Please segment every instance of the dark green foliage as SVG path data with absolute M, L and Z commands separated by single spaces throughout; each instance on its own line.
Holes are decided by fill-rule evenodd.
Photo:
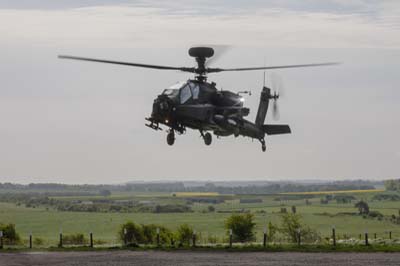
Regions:
M 385 185 L 386 190 L 391 191 L 400 191 L 400 179 L 391 179 L 393 180 L 389 180 L 385 181 L 384 185 Z
M 362 200 L 355 204 L 355 207 L 358 208 L 360 216 L 361 215 L 368 214 L 369 212 L 369 207 L 367 203 Z
M 173 233 L 167 228 L 166 227 L 154 224 L 149 224 L 147 225 L 141 224 L 144 238 L 143 243 L 146 244 L 156 244 L 157 242 L 157 228 L 159 229 L 160 239 L 160 244 L 165 244 L 170 243 L 170 242 L 173 237 Z
M 189 206 L 183 205 L 165 204 L 167 205 L 156 205 L 153 212 L 158 213 L 177 213 L 192 212 L 192 210 Z
M 371 217 L 376 218 L 383 218 L 383 214 L 378 211 L 369 211 L 368 215 Z
M 296 206 L 292 206 L 291 209 L 293 214 L 294 212 L 294 215 L 297 211 L 297 210 Z
M 133 222 L 128 222 L 120 226 L 118 233 L 119 239 L 123 242 L 126 240 L 127 243 L 137 243 L 135 244 L 143 243 L 145 239 L 142 226 L 138 225 Z
M 211 212 L 215 212 L 215 207 L 210 205 L 209 207 L 208 205 L 208 211 Z
M 255 236 L 254 235 L 254 229 L 255 225 L 254 221 L 254 217 L 252 214 L 248 213 L 246 214 L 234 214 L 229 217 L 225 222 L 225 229 L 227 229 L 227 233 L 229 234 L 229 229 L 232 229 L 233 236 L 233 240 L 236 241 L 242 242 L 246 242 L 254 240 Z
M 335 199 L 337 203 L 343 203 L 341 204 L 349 203 L 353 202 L 351 201 L 357 199 L 354 196 L 350 195 L 335 195 L 334 198 Z
M 393 201 L 400 201 L 400 195 L 396 194 L 377 194 L 372 197 L 372 200 L 376 200 L 380 201 L 384 200 Z
M 178 227 L 176 235 L 177 240 L 183 245 L 189 246 L 191 242 L 193 236 L 193 232 L 194 232 L 193 228 L 187 224 L 183 224 Z
M 16 244 L 20 241 L 20 237 L 16 231 L 15 226 L 14 224 L 1 224 L 0 222 L 0 231 L 4 232 L 3 233 L 3 237 L 4 243 L 9 244 Z

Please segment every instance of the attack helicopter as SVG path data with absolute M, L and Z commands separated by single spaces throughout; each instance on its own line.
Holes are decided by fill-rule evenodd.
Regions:
M 173 145 L 177 134 L 184 134 L 188 128 L 199 131 L 206 146 L 212 143 L 211 132 L 218 137 L 235 136 L 243 136 L 258 140 L 261 144 L 262 151 L 266 151 L 265 135 L 290 134 L 291 130 L 289 125 L 279 124 L 264 124 L 270 101 L 273 101 L 273 115 L 277 112 L 277 101 L 280 97 L 279 93 L 264 85 L 261 91 L 260 101 L 254 123 L 244 118 L 249 115 L 250 109 L 244 106 L 244 99 L 241 93 L 250 93 L 246 91 L 237 93 L 227 90 L 217 90 L 215 82 L 207 82 L 207 74 L 229 71 L 246 71 L 309 67 L 333 65 L 338 63 L 326 63 L 290 65 L 236 68 L 220 68 L 208 67 L 207 60 L 214 56 L 214 49 L 210 47 L 193 47 L 188 50 L 189 55 L 195 59 L 198 67 L 178 67 L 115 61 L 82 57 L 63 55 L 57 56 L 60 58 L 122 65 L 163 70 L 176 70 L 195 74 L 195 78 L 175 84 L 165 90 L 154 100 L 151 115 L 145 118 L 148 122 L 146 126 L 157 131 L 162 129 L 160 125 L 167 126 L 167 145 Z

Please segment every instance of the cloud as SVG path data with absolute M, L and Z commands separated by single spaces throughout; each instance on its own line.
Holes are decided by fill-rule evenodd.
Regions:
M 298 11 L 294 8 L 259 8 L 252 14 L 244 12 L 239 13 L 229 12 L 232 8 L 226 12 L 213 15 L 206 12 L 193 15 L 194 11 L 187 7 L 181 7 L 181 12 L 169 12 L 170 8 L 161 5 L 154 7 L 135 5 L 121 5 L 86 7 L 56 10 L 18 10 L 6 9 L 0 10 L 0 25 L 1 39 L 6 42 L 23 42 L 80 46 L 84 45 L 88 46 L 95 42 L 105 46 L 129 47 L 158 46 L 160 42 L 167 46 L 186 46 L 192 43 L 217 43 L 247 46 L 261 46 L 332 47 L 359 47 L 400 48 L 400 28 L 396 27 L 398 21 L 393 17 L 387 20 L 381 18 L 380 23 L 358 14 L 318 11 Z

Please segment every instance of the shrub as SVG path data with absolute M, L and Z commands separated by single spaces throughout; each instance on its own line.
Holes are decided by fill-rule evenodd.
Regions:
M 208 207 L 208 211 L 211 212 L 215 212 L 215 207 L 211 205 L 209 206 Z
M 4 232 L 3 233 L 3 238 L 5 243 L 10 244 L 17 244 L 19 241 L 20 243 L 20 237 L 16 231 L 15 229 L 15 225 L 10 223 L 11 224 L 1 224 L 0 222 L 0 231 Z
M 121 226 L 118 232 L 119 239 L 123 242 L 127 241 L 127 243 L 136 243 L 134 244 L 144 243 L 145 239 L 143 231 L 143 228 L 139 225 L 138 225 L 133 222 L 128 222 L 126 223 L 121 225 Z M 126 234 L 125 236 L 125 232 L 126 230 Z
M 279 228 L 270 222 L 268 223 L 268 227 L 267 236 L 269 241 L 273 241 L 275 238 L 276 233 L 278 232 Z
M 225 222 L 225 227 L 227 230 L 227 234 L 229 234 L 229 230 L 232 229 L 233 239 L 234 241 L 245 242 L 249 241 L 254 240 L 254 232 L 253 232 L 255 224 L 253 220 L 254 220 L 254 216 L 252 214 L 248 213 L 246 214 L 234 214 L 229 217 Z
M 34 237 L 33 240 L 33 245 L 36 246 L 42 246 L 44 244 L 44 240 L 43 239 L 38 237 Z
M 284 214 L 281 216 L 282 222 L 280 230 L 280 232 L 286 236 L 290 241 L 294 243 L 298 242 L 299 231 L 297 230 L 300 230 L 300 234 L 302 241 L 307 242 L 315 241 L 321 239 L 320 235 L 314 230 L 307 226 L 302 224 L 301 221 L 301 215 L 297 214 L 291 214 L 287 213 L 289 214 Z
M 183 245 L 190 245 L 190 244 L 193 234 L 194 231 L 192 227 L 191 227 L 187 224 L 183 224 L 178 227 L 176 235 L 178 241 Z
M 72 245 L 83 245 L 87 243 L 88 242 L 84 235 L 81 233 L 74 233 L 76 234 L 64 235 L 63 236 L 63 244 Z
M 371 217 L 376 218 L 382 218 L 383 216 L 383 214 L 378 211 L 371 211 L 367 214 Z
M 173 237 L 172 231 L 163 226 L 158 225 L 154 224 L 145 225 L 141 224 L 144 238 L 143 241 L 144 244 L 149 244 L 156 243 L 157 241 L 157 227 L 160 231 L 160 241 L 162 244 L 169 243 Z

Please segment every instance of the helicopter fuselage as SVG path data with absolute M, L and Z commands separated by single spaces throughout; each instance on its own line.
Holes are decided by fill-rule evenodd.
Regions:
M 155 129 L 160 129 L 159 124 L 162 124 L 181 134 L 185 132 L 187 128 L 198 130 L 202 133 L 211 130 L 216 136 L 228 136 L 232 135 L 237 136 L 241 135 L 261 140 L 264 139 L 265 134 L 264 130 L 248 120 L 243 118 L 249 114 L 249 109 L 243 106 L 244 99 L 240 94 L 229 91 L 218 90 L 215 86 L 215 83 L 211 83 L 195 80 L 189 80 L 186 82 L 178 83 L 165 90 L 154 100 L 152 114 L 147 120 L 151 122 L 149 126 Z

